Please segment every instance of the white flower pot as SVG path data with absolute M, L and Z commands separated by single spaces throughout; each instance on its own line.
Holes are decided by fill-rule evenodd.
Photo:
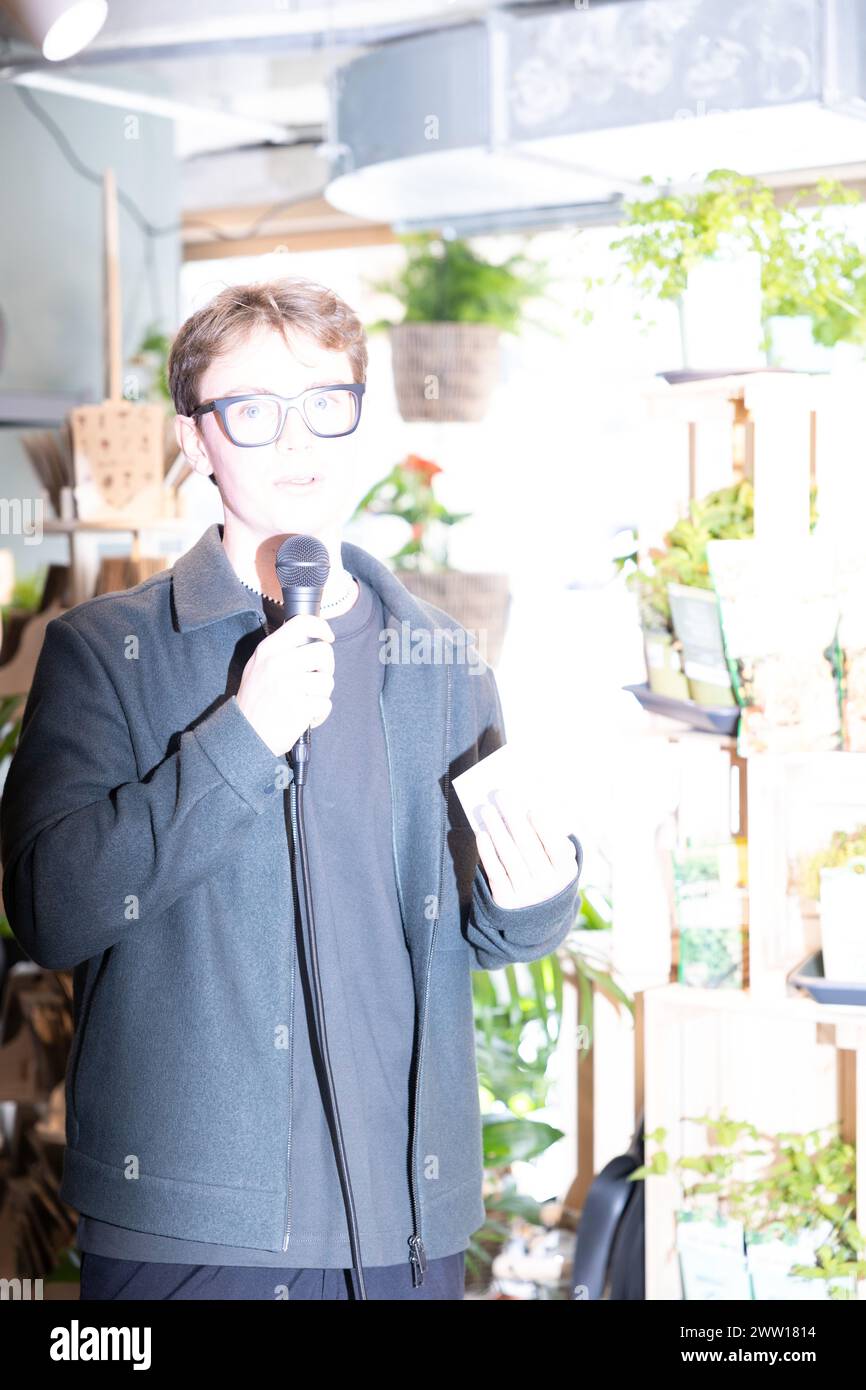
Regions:
M 866 858 L 858 857 L 840 867 L 820 869 L 820 914 L 824 975 L 826 979 L 857 983 L 866 983 Z
M 838 1277 L 831 1280 L 796 1276 L 791 1271 L 795 1265 L 815 1266 L 817 1249 L 832 1236 L 833 1224 L 826 1220 L 817 1228 L 800 1232 L 795 1236 L 780 1229 L 746 1233 L 747 1260 L 754 1299 L 760 1301 L 805 1300 L 830 1301 L 832 1287 L 844 1288 L 852 1297 L 855 1285 L 853 1277 Z
M 713 259 L 701 262 L 690 271 L 681 309 L 684 368 L 711 370 L 720 369 L 731 370 L 765 367 L 765 354 L 761 347 L 763 335 L 761 275 L 761 258 L 757 251 L 739 251 L 732 245 Z
M 676 1217 L 676 1240 L 683 1296 L 686 1301 L 713 1301 L 750 1300 L 752 1295 L 745 1254 L 743 1226 L 741 1222 L 723 1218 L 702 1218 L 695 1213 L 679 1211 Z

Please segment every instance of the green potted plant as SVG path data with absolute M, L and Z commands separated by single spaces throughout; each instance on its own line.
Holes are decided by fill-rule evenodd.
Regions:
M 736 700 L 727 666 L 717 600 L 710 573 L 706 549 L 708 540 L 740 539 L 754 535 L 754 487 L 748 478 L 727 487 L 713 490 L 703 498 L 690 501 L 687 515 L 679 519 L 663 538 L 661 547 L 650 547 L 644 567 L 637 567 L 636 553 L 617 561 L 621 569 L 631 562 L 625 585 L 638 596 L 650 689 L 705 705 L 736 705 Z M 812 484 L 810 530 L 817 524 L 817 488 Z
M 405 234 L 399 238 L 408 253 L 405 266 L 394 278 L 373 282 L 371 288 L 398 298 L 405 311 L 401 322 L 380 319 L 367 326 L 370 333 L 389 331 L 398 408 L 404 420 L 477 421 L 483 418 L 500 371 L 500 333 L 516 334 L 525 320 L 526 301 L 542 296 L 550 281 L 544 267 L 521 252 L 514 254 L 497 264 L 478 255 L 468 241 L 425 232 Z
M 124 395 L 131 399 L 142 399 L 163 405 L 165 409 L 163 444 L 164 486 L 167 494 L 166 503 L 169 514 L 183 515 L 183 496 L 180 491 L 181 485 L 193 471 L 178 448 L 175 433 L 175 413 L 168 381 L 168 362 L 173 338 L 154 324 L 147 328 L 134 354 L 129 360 L 129 366 L 144 369 L 145 381 L 143 389 L 137 373 L 127 377 Z
M 690 1122 L 706 1127 L 708 1148 L 702 1153 L 682 1157 L 673 1165 L 662 1147 L 630 1175 L 632 1181 L 677 1171 L 684 1177 L 682 1203 L 677 1215 L 677 1245 L 685 1298 L 820 1299 L 850 1299 L 856 1296 L 856 1281 L 866 1275 L 866 1242 L 854 1221 L 856 1164 L 854 1147 L 835 1135 L 829 1135 L 832 1125 L 804 1133 L 763 1134 L 753 1124 L 730 1119 L 724 1109 L 719 1117 L 699 1116 Z M 660 1147 L 667 1132 L 661 1128 L 644 1137 Z
M 727 169 L 711 170 L 700 189 L 680 194 L 663 193 L 624 204 L 625 234 L 610 244 L 623 257 L 618 279 L 629 276 L 642 296 L 674 303 L 679 315 L 683 368 L 735 368 L 760 365 L 755 348 L 773 365 L 779 361 L 773 345 L 773 328 L 781 320 L 800 318 L 809 325 L 814 342 L 829 346 L 842 342 L 866 345 L 866 276 L 863 256 L 855 241 L 823 215 L 828 207 L 860 202 L 860 195 L 835 180 L 819 179 L 814 190 L 802 189 L 784 204 L 777 203 L 773 189 L 756 178 Z M 717 354 L 717 323 L 709 324 L 703 305 L 697 305 L 697 322 L 690 311 L 695 278 L 718 266 L 723 271 L 736 260 L 742 277 L 757 270 L 755 312 L 743 338 L 745 360 L 724 362 L 695 353 L 692 334 L 705 334 Z M 801 206 L 806 198 L 817 198 L 816 209 Z M 642 183 L 653 185 L 652 176 L 644 176 Z M 741 311 L 733 318 L 749 320 Z
M 451 615 L 478 640 L 480 655 L 494 666 L 500 657 L 511 601 L 507 574 L 463 572 L 448 564 L 448 540 L 450 528 L 471 514 L 449 512 L 436 497 L 432 480 L 443 470 L 434 462 L 411 453 L 371 487 L 358 504 L 351 519 L 355 520 L 364 514 L 396 516 L 406 523 L 410 532 L 404 544 L 388 559 L 408 590 Z
M 826 979 L 866 984 L 866 824 L 860 824 L 851 831 L 834 830 L 829 842 L 813 853 L 801 857 L 798 876 L 800 885 L 807 898 L 818 905 L 824 975 Z
M 683 669 L 682 648 L 674 633 L 667 587 L 666 570 L 668 565 L 665 548 L 652 546 L 648 551 L 647 562 L 643 568 L 634 568 L 627 574 L 626 585 L 637 596 L 639 619 L 642 632 L 648 683 L 653 692 L 676 699 L 687 700 L 690 696 L 688 680 Z M 630 563 L 637 565 L 637 552 L 617 560 L 618 569 Z

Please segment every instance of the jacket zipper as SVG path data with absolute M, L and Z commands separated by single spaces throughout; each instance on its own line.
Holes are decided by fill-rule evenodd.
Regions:
M 417 1187 L 417 1152 L 418 1119 L 421 1089 L 421 1074 L 429 997 L 429 985 L 433 956 L 433 948 L 440 915 L 447 826 L 447 806 L 450 783 L 448 752 L 450 736 L 451 688 L 452 672 L 449 665 L 446 669 L 447 680 L 444 755 L 446 771 L 446 782 L 444 798 L 438 892 L 436 902 L 436 914 L 428 953 L 424 997 L 424 1006 L 419 1041 L 411 1140 L 411 1200 L 413 1213 L 414 1229 L 408 1240 L 410 1251 L 409 1257 L 414 1287 L 422 1285 L 427 1268 L 427 1259 L 421 1232 Z M 394 857 L 396 882 L 401 909 L 405 922 L 406 917 L 397 859 L 390 751 L 381 690 L 379 700 L 384 731 L 392 798 L 392 846 Z

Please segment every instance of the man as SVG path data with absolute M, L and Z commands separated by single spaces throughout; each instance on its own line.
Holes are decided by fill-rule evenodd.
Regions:
M 359 1229 L 368 1298 L 463 1298 L 464 1250 L 483 1220 L 481 1139 L 470 972 L 545 956 L 565 938 L 578 910 L 581 843 L 542 813 L 504 802 L 476 839 L 449 780 L 503 742 L 502 714 L 493 674 L 449 615 L 413 597 L 389 568 L 339 534 L 357 495 L 355 461 L 367 358 L 363 326 L 334 292 L 304 279 L 227 289 L 186 321 L 173 344 L 169 370 L 179 444 L 192 467 L 219 486 L 225 517 L 167 570 L 124 592 L 93 597 L 49 623 L 0 809 L 6 914 L 25 950 L 45 968 L 74 969 L 76 1030 L 67 1073 L 67 1134 L 62 1195 L 79 1213 L 83 1298 L 346 1298 L 356 1293 L 343 1199 L 323 1094 L 303 938 L 294 905 L 287 754 L 305 728 L 313 730 L 305 797 L 312 891 L 329 1049 Z M 320 614 L 284 619 L 274 557 L 291 534 L 317 536 L 331 557 Z M 408 622 L 413 632 L 438 637 L 429 660 L 399 659 L 385 640 Z

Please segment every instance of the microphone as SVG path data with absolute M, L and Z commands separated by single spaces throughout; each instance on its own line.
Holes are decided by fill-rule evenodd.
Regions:
M 302 612 L 319 616 L 323 590 L 330 572 L 330 558 L 326 546 L 316 537 L 302 534 L 287 537 L 278 548 L 275 567 L 277 578 L 282 590 L 286 622 Z M 305 782 L 310 750 L 310 731 L 308 727 L 294 745 L 290 755 L 295 782 L 300 785 Z

